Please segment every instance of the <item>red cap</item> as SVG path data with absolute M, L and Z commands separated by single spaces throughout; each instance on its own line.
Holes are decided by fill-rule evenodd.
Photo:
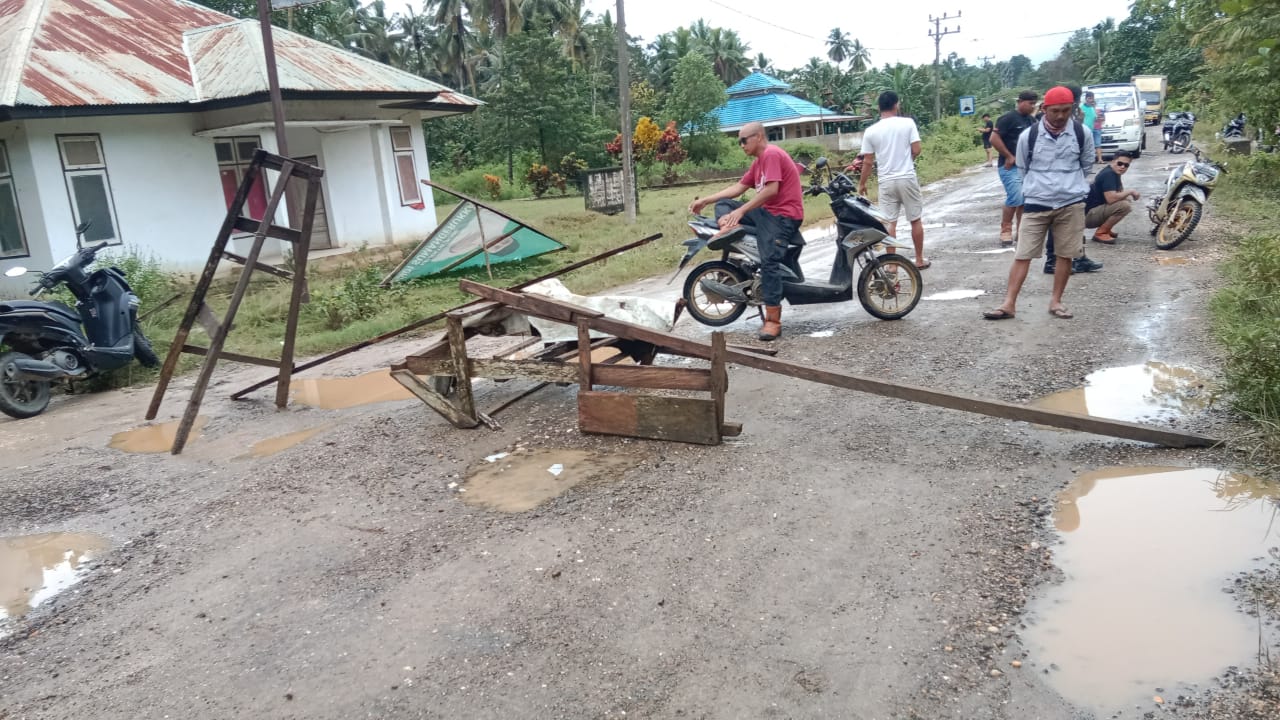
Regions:
M 1074 104 L 1075 100 L 1073 95 L 1069 89 L 1063 86 L 1056 86 L 1048 91 L 1045 95 L 1042 103 L 1046 107 L 1054 105 L 1067 104 Z

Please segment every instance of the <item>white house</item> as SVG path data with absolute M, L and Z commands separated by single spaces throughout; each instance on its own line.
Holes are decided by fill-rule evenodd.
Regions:
M 120 243 L 152 255 L 174 270 L 203 267 L 230 200 L 256 147 L 278 151 L 269 102 L 261 31 L 256 21 L 238 20 L 184 0 L 5 0 L 0 3 L 0 272 L 17 264 L 42 270 L 75 250 L 74 228 L 83 220 L 92 221 L 86 240 Z M 278 73 L 284 98 L 289 153 L 326 169 L 311 247 L 318 250 L 419 240 L 437 225 L 433 201 L 418 179 L 430 177 L 421 121 L 473 110 L 480 102 L 422 78 L 281 29 L 274 29 Z M 298 227 L 300 192 L 278 214 L 275 222 Z M 0 284 L 0 294 L 15 295 L 31 285 L 29 279 Z M 249 201 L 251 211 L 262 212 L 267 202 L 263 191 Z M 279 257 L 284 249 L 271 239 L 263 255 Z M 249 241 L 240 237 L 233 248 L 244 254 Z

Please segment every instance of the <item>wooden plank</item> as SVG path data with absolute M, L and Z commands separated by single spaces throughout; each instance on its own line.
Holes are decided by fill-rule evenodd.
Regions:
M 743 425 L 741 423 L 727 422 L 720 426 L 722 437 L 736 437 L 740 435 L 743 429 Z
M 503 306 L 499 303 L 488 301 L 484 301 L 447 311 L 447 317 L 456 317 L 459 319 L 464 319 L 473 315 L 488 312 Z
M 456 427 L 465 429 L 478 426 L 480 422 L 478 418 L 465 415 L 447 399 L 432 390 L 417 376 L 406 370 L 393 370 L 390 375 L 428 406 L 439 414 Z
M 504 401 L 488 412 L 488 416 L 494 416 L 515 404 L 525 398 L 552 384 L 547 382 L 539 382 L 531 387 Z
M 579 373 L 578 377 L 581 391 L 589 391 L 592 387 L 592 349 L 587 318 L 577 318 Z
M 301 236 L 300 231 L 291 228 L 279 226 L 268 223 L 266 227 L 265 236 L 286 241 L 297 246 Z M 261 222 L 248 217 L 238 216 L 234 223 L 234 228 L 242 232 L 257 234 L 262 226 Z M 242 257 L 238 256 L 229 259 L 245 264 Z M 282 178 L 276 182 L 284 181 Z
M 555 363 L 529 360 L 467 359 L 470 376 L 495 380 L 526 379 L 560 383 L 570 383 L 577 382 L 579 378 L 579 370 L 576 364 Z M 395 368 L 406 369 L 420 376 L 453 375 L 454 367 L 452 358 L 440 358 L 436 359 L 415 359 Z
M 713 401 L 699 398 L 685 398 L 591 391 L 585 391 L 578 395 L 579 427 L 582 432 L 711 445 L 719 444 L 720 440 L 719 426 L 715 424 L 715 410 Z
M 471 382 L 471 378 L 466 351 L 466 340 L 465 333 L 460 320 L 451 316 L 447 321 L 446 328 L 453 365 L 453 375 L 457 379 L 456 390 L 457 406 L 461 413 L 473 420 L 477 420 Z
M 592 381 L 594 385 L 601 386 L 698 391 L 706 391 L 712 389 L 712 372 L 706 369 L 604 364 L 596 363 L 592 369 Z
M 292 279 L 289 310 L 286 316 L 286 326 L 281 355 L 282 360 L 276 386 L 276 407 L 282 409 L 287 406 L 292 375 L 294 367 L 295 342 L 302 304 L 310 301 L 307 283 L 307 270 L 313 226 L 321 185 L 317 176 L 308 180 L 299 232 L 299 238 L 294 249 L 295 275 Z M 289 176 L 281 176 L 280 181 L 286 184 L 294 179 L 298 166 L 294 165 L 290 168 L 295 171 Z
M 728 378 L 725 366 L 726 346 L 723 332 L 715 331 L 712 335 L 711 351 L 710 385 L 709 389 L 716 408 L 716 423 L 719 428 L 724 425 L 725 398 L 728 385 Z
M 259 262 L 254 264 L 254 269 L 285 279 L 292 279 L 292 274 L 288 272 L 266 264 Z M 248 265 L 247 258 L 225 250 L 222 254 L 224 258 L 242 265 Z
M 241 363 L 277 368 L 281 365 L 280 361 L 271 359 L 226 352 L 222 352 L 218 358 Z M 183 344 L 182 351 L 189 354 L 204 356 L 208 355 L 208 349 L 203 347 L 187 344 Z
M 294 374 L 329 362 L 333 360 L 430 325 L 443 319 L 447 313 L 447 309 L 368 339 L 294 366 Z M 519 290 L 549 279 L 555 278 L 622 253 L 661 239 L 664 235 L 657 233 L 635 241 L 631 242 L 515 285 L 510 286 L 509 290 Z M 278 377 L 273 376 L 254 383 L 232 394 L 231 399 L 240 399 L 249 394 L 277 382 Z M 172 361 L 174 368 L 181 353 L 179 345 L 185 341 L 185 335 L 171 349 Z M 149 410 L 147 419 L 154 419 L 159 406 L 159 399 L 152 401 L 155 407 Z M 164 388 L 158 383 L 155 398 L 163 397 Z M 481 301 L 472 301 L 451 309 L 457 309 L 476 304 Z M 206 268 L 212 280 L 212 274 L 216 269 L 216 262 L 212 269 Z M 229 236 L 231 217 L 227 217 L 227 231 Z M 167 377 L 163 372 L 160 379 L 167 385 Z M 220 245 L 215 241 L 215 248 L 226 245 L 224 239 Z M 238 210 L 243 202 L 242 198 L 234 207 Z M 170 360 L 166 359 L 165 366 L 169 368 Z
M 730 349 L 726 351 L 726 361 L 747 367 L 847 389 L 1006 419 L 1026 422 L 1174 447 L 1205 447 L 1218 444 L 1218 439 L 1194 433 L 1046 409 L 896 383 L 838 372 Z M 711 359 L 711 349 L 709 345 L 634 324 L 601 316 L 587 318 L 590 328 L 616 336 L 649 342 L 691 357 Z M 527 313 L 538 315 L 542 304 L 527 302 L 528 296 L 465 281 L 467 291 L 488 299 L 496 300 Z
M 279 171 L 283 174 L 286 166 L 291 165 L 290 169 L 292 174 L 318 180 L 324 176 L 324 169 L 319 167 L 289 159 L 284 158 L 278 155 L 271 154 L 260 148 L 255 154 L 254 160 L 258 161 L 262 167 Z M 272 215 L 264 215 L 265 218 Z

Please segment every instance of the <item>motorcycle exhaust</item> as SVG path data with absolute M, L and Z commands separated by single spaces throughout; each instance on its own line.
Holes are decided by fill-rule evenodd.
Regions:
M 33 381 L 51 381 L 66 378 L 75 378 L 86 374 L 86 369 L 82 366 L 70 371 L 51 363 L 31 358 L 19 358 L 12 361 L 15 379 Z

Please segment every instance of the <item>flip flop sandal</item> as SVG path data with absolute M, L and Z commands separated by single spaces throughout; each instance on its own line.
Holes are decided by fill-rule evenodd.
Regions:
M 917 264 L 916 266 L 918 270 L 926 269 L 932 266 L 932 261 L 926 259 L 924 264 Z
M 1071 319 L 1075 316 L 1065 308 L 1049 308 L 1049 314 L 1059 319 Z
M 999 308 L 993 310 L 984 312 L 983 317 L 988 320 L 1000 320 L 1013 319 L 1016 315 Z

